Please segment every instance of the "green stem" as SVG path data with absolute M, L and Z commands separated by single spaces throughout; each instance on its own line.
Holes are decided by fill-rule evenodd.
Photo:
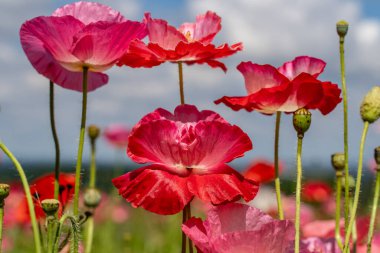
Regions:
M 4 209 L 4 200 L 0 201 L 0 253 L 2 252 L 2 237 L 3 225 Z
M 349 252 L 349 245 L 350 237 L 355 220 L 357 208 L 358 206 L 360 189 L 361 185 L 362 170 L 363 162 L 363 156 L 364 148 L 367 132 L 368 132 L 369 122 L 365 121 L 364 124 L 361 140 L 359 154 L 359 156 L 357 174 L 355 189 L 353 206 L 352 207 L 350 220 L 348 225 L 348 229 L 345 232 L 345 236 L 344 253 Z
M 300 215 L 301 199 L 302 169 L 302 158 L 301 160 L 302 152 L 302 143 L 303 137 L 298 137 L 297 148 L 297 171 L 296 192 L 296 205 L 295 226 L 295 253 L 299 253 L 300 247 Z
M 275 135 L 274 150 L 274 155 L 275 175 L 275 186 L 277 203 L 278 211 L 278 216 L 280 220 L 284 220 L 284 214 L 282 206 L 281 193 L 280 183 L 279 172 L 279 140 L 280 130 L 281 112 L 277 112 L 276 115 Z
M 81 118 L 80 135 L 78 148 L 77 159 L 76 169 L 75 180 L 74 203 L 73 202 L 74 207 L 73 210 L 74 216 L 78 217 L 79 211 L 79 200 L 80 180 L 80 176 L 82 164 L 82 158 L 84 142 L 85 134 L 86 121 L 87 99 L 87 85 L 88 71 L 88 67 L 83 67 L 83 81 L 82 90 L 83 88 L 82 95 L 82 114 Z
M 344 211 L 345 227 L 345 231 L 347 231 L 347 229 L 349 218 L 349 178 L 349 168 L 348 145 L 348 111 L 347 92 L 345 76 L 345 67 L 344 44 L 344 37 L 340 37 L 340 55 L 341 77 L 343 101 L 344 124 L 343 122 L 344 130 L 344 149 L 345 165 L 344 169 L 345 173 L 345 192 Z
M 343 245 L 341 240 L 340 229 L 340 223 L 341 205 L 341 201 L 342 181 L 342 171 L 337 171 L 336 176 L 336 203 L 335 222 L 335 239 L 341 251 L 343 250 Z
M 51 80 L 50 83 L 50 87 L 49 91 L 50 103 L 49 102 L 50 108 L 50 118 L 51 128 L 55 146 L 55 165 L 54 169 L 55 173 L 54 192 L 54 198 L 58 200 L 59 194 L 59 185 L 60 165 L 60 150 L 59 141 L 57 133 L 55 124 L 54 103 L 54 84 Z
M 181 105 L 185 104 L 184 94 L 184 90 L 183 73 L 183 66 L 182 62 L 178 62 L 178 66 L 179 80 L 180 97 L 180 99 Z
M 378 166 L 376 173 L 376 179 L 375 190 L 372 208 L 370 222 L 369 230 L 367 240 L 367 253 L 371 253 L 371 249 L 373 236 L 374 232 L 375 222 L 377 212 L 378 202 L 380 190 L 380 166 Z
M 187 242 L 186 237 L 186 236 L 184 232 L 182 230 L 182 244 L 181 253 L 186 253 L 186 243 L 187 245 L 186 240 Z M 185 206 L 185 208 L 183 210 L 182 224 L 184 224 L 186 222 L 187 218 L 187 206 Z
M 91 253 L 92 249 L 93 238 L 94 230 L 94 221 L 93 217 L 89 217 L 87 221 L 87 233 L 85 245 L 85 252 L 87 253 Z
M 47 253 L 53 252 L 54 250 L 54 245 L 56 238 L 55 239 L 56 233 L 56 220 L 54 216 L 48 216 L 47 219 Z
M 34 237 L 35 247 L 35 251 L 36 253 L 40 253 L 43 251 L 42 250 L 39 231 L 33 201 L 28 182 L 26 176 L 22 167 L 18 161 L 14 156 L 7 148 L 4 143 L 0 142 L 0 147 L 6 155 L 10 158 L 19 174 L 25 193 L 27 201 L 30 216 Z
M 91 140 L 91 153 L 90 170 L 90 175 L 89 188 L 95 188 L 96 184 L 96 147 L 95 140 Z
M 192 242 L 190 238 L 188 238 L 189 246 L 189 253 L 193 253 L 193 246 Z M 187 220 L 191 218 L 191 207 L 189 202 L 188 206 L 187 215 Z

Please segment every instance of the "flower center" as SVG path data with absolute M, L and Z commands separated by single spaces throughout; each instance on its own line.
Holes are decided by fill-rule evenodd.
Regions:
M 186 38 L 188 42 L 192 42 L 193 40 L 192 36 L 190 31 L 187 31 L 185 35 Z

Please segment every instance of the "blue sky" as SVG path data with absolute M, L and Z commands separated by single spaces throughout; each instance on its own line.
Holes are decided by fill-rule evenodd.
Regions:
M 201 109 L 210 109 L 218 112 L 233 124 L 237 124 L 251 136 L 255 149 L 234 163 L 246 163 L 257 157 L 272 158 L 274 118 L 256 113 L 234 112 L 223 105 L 213 105 L 214 100 L 225 95 L 245 95 L 243 79 L 235 67 L 242 61 L 252 61 L 262 64 L 268 63 L 277 66 L 300 55 L 308 55 L 320 58 L 327 62 L 327 67 L 320 79 L 340 83 L 339 68 L 338 41 L 335 31 L 335 22 L 343 18 L 350 22 L 346 48 L 349 95 L 350 161 L 354 163 L 357 159 L 358 147 L 362 125 L 358 109 L 361 99 L 371 86 L 380 83 L 380 4 L 375 1 L 319 0 L 312 1 L 254 0 L 202 0 L 163 1 L 115 0 L 101 2 L 107 4 L 123 13 L 127 18 L 141 20 L 144 12 L 151 11 L 153 17 L 165 19 L 171 24 L 178 26 L 183 22 L 194 20 L 196 15 L 209 10 L 216 11 L 222 18 L 222 31 L 216 37 L 216 44 L 243 42 L 245 50 L 231 57 L 223 60 L 229 69 L 227 74 L 204 65 L 186 66 L 184 70 L 186 99 L 188 103 L 195 104 Z M 0 106 L 0 137 L 21 161 L 53 161 L 54 153 L 48 117 L 48 81 L 38 74 L 29 63 L 19 44 L 18 29 L 24 21 L 40 15 L 48 15 L 62 5 L 73 1 L 34 0 L 32 6 L 28 0 L 1 0 L 0 5 Z M 168 63 L 152 69 L 132 69 L 115 67 L 108 71 L 110 83 L 89 95 L 88 123 L 105 127 L 112 123 L 124 123 L 132 126 L 144 115 L 160 106 L 172 111 L 179 102 L 176 66 Z M 336 110 L 325 117 L 318 112 L 313 112 L 313 123 L 304 140 L 304 163 L 329 163 L 330 153 L 343 151 L 342 110 L 340 105 Z M 63 161 L 75 163 L 80 117 L 81 94 L 57 87 L 56 92 L 56 112 L 58 131 L 60 136 Z M 280 155 L 290 169 L 294 166 L 296 137 L 291 122 L 291 116 L 286 115 L 282 122 Z M 374 147 L 380 145 L 380 127 L 378 123 L 370 128 L 365 158 L 370 159 Z M 114 152 L 102 139 L 98 151 L 100 161 L 113 162 Z M 88 142 L 84 151 L 88 154 Z

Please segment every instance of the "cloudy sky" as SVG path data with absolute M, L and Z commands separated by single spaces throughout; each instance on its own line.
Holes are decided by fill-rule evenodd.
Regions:
M 225 95 L 245 95 L 243 79 L 236 67 L 242 60 L 277 66 L 300 55 L 308 55 L 320 58 L 327 62 L 327 67 L 320 79 L 340 83 L 338 43 L 335 27 L 337 20 L 344 19 L 350 23 L 346 46 L 347 78 L 349 98 L 350 162 L 354 163 L 357 159 L 358 147 L 362 126 L 358 109 L 363 96 L 372 86 L 380 84 L 380 4 L 376 1 L 314 0 L 295 0 L 291 1 L 275 0 L 188 0 L 168 1 L 114 0 L 110 1 L 100 1 L 118 10 L 130 19 L 141 20 L 144 12 L 150 11 L 153 17 L 165 19 L 171 24 L 177 26 L 186 21 L 193 21 L 196 15 L 212 9 L 222 17 L 222 30 L 216 37 L 215 44 L 243 42 L 245 50 L 223 61 L 229 69 L 227 73 L 204 65 L 184 66 L 186 103 L 195 104 L 201 109 L 210 109 L 219 113 L 232 123 L 240 126 L 252 139 L 255 148 L 239 160 L 242 164 L 258 157 L 272 158 L 274 123 L 275 117 L 265 116 L 258 113 L 234 112 L 223 105 L 213 105 L 214 100 Z M 20 46 L 18 32 L 22 23 L 36 16 L 49 15 L 57 8 L 72 1 L 33 0 L 33 4 L 28 0 L 0 0 L 0 137 L 22 162 L 31 161 L 54 161 L 54 152 L 49 123 L 48 92 L 48 81 L 34 70 L 25 56 Z M 176 65 L 168 63 L 152 69 L 134 69 L 115 67 L 108 71 L 110 78 L 109 84 L 89 94 L 88 122 L 104 127 L 112 123 L 124 123 L 132 126 L 144 115 L 161 106 L 172 111 L 179 102 L 177 69 Z M 329 164 L 330 154 L 343 150 L 342 109 L 340 104 L 333 113 L 323 117 L 318 111 L 313 112 L 312 125 L 304 140 L 304 164 L 318 163 Z M 63 160 L 75 164 L 80 121 L 81 94 L 56 87 L 56 118 Z M 285 115 L 281 125 L 280 155 L 290 169 L 295 165 L 296 136 L 291 123 L 291 116 Z M 380 125 L 371 126 L 366 149 L 366 159 L 372 158 L 373 148 L 380 145 Z M 113 162 L 115 152 L 102 140 L 99 144 L 98 154 L 100 161 Z

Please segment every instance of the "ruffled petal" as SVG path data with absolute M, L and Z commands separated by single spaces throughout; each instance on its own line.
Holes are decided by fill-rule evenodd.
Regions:
M 284 63 L 279 69 L 278 67 L 278 71 L 285 76 L 290 80 L 292 80 L 302 73 L 307 73 L 313 76 L 314 77 L 318 77 L 321 72 L 323 72 L 324 68 L 325 68 L 326 64 L 325 62 L 319 59 L 311 57 L 305 56 L 300 56 L 298 57 L 297 57 L 293 60 L 289 62 Z
M 85 2 L 81 1 L 79 2 L 71 3 L 59 8 L 52 13 L 52 16 L 56 16 L 58 17 L 70 15 L 81 21 L 83 23 L 87 25 L 98 21 L 121 22 L 125 21 L 125 19 L 121 13 L 105 5 L 93 2 Z
M 202 15 L 197 15 L 195 23 L 185 23 L 179 27 L 179 31 L 186 36 L 189 41 L 198 41 L 204 44 L 210 44 L 214 38 L 217 33 L 221 30 L 221 18 L 214 12 L 209 11 Z
M 117 64 L 119 66 L 125 65 L 130 67 L 137 68 L 142 67 L 149 68 L 160 65 L 160 64 L 164 62 L 160 56 L 158 55 L 146 45 L 141 41 L 137 40 L 131 42 L 128 50 L 120 59 Z
M 142 207 L 148 211 L 163 215 L 168 215 L 177 213 L 183 210 L 187 203 L 189 203 L 193 197 L 187 188 L 187 178 L 177 176 L 165 171 L 165 167 L 157 165 L 151 165 L 128 173 L 113 179 L 112 181 L 115 187 L 119 189 L 119 194 L 135 207 Z
M 199 198 L 204 201 L 210 202 L 215 205 L 217 205 L 238 200 L 242 198 L 246 201 L 252 200 L 256 195 L 258 191 L 258 185 L 256 182 L 245 179 L 240 175 L 232 169 L 225 165 L 224 171 L 230 170 L 230 174 L 219 174 L 197 175 L 191 175 L 188 180 L 188 188 L 190 192 Z
M 248 95 L 253 94 L 264 88 L 269 88 L 277 86 L 289 81 L 287 78 L 277 71 L 277 69 L 270 65 L 263 65 L 255 64 L 251 62 L 242 62 L 236 67 L 243 75 L 245 80 L 245 84 Z
M 158 45 L 166 50 L 174 50 L 177 45 L 180 41 L 187 42 L 187 40 L 184 35 L 180 32 L 174 27 L 170 26 L 165 20 L 159 19 L 152 19 L 150 13 L 145 13 L 145 21 L 147 25 L 149 38 L 150 42 Z
M 206 230 L 201 219 L 199 218 L 190 218 L 190 219 L 186 221 L 186 223 L 182 225 L 182 230 L 189 238 L 194 244 L 196 247 L 199 253 L 212 253 L 209 241 Z
M 341 91 L 337 85 L 330 82 L 322 82 L 323 94 L 323 98 L 320 102 L 317 107 L 321 112 L 324 116 L 334 110 L 337 105 L 342 101 L 342 98 L 340 97 Z

